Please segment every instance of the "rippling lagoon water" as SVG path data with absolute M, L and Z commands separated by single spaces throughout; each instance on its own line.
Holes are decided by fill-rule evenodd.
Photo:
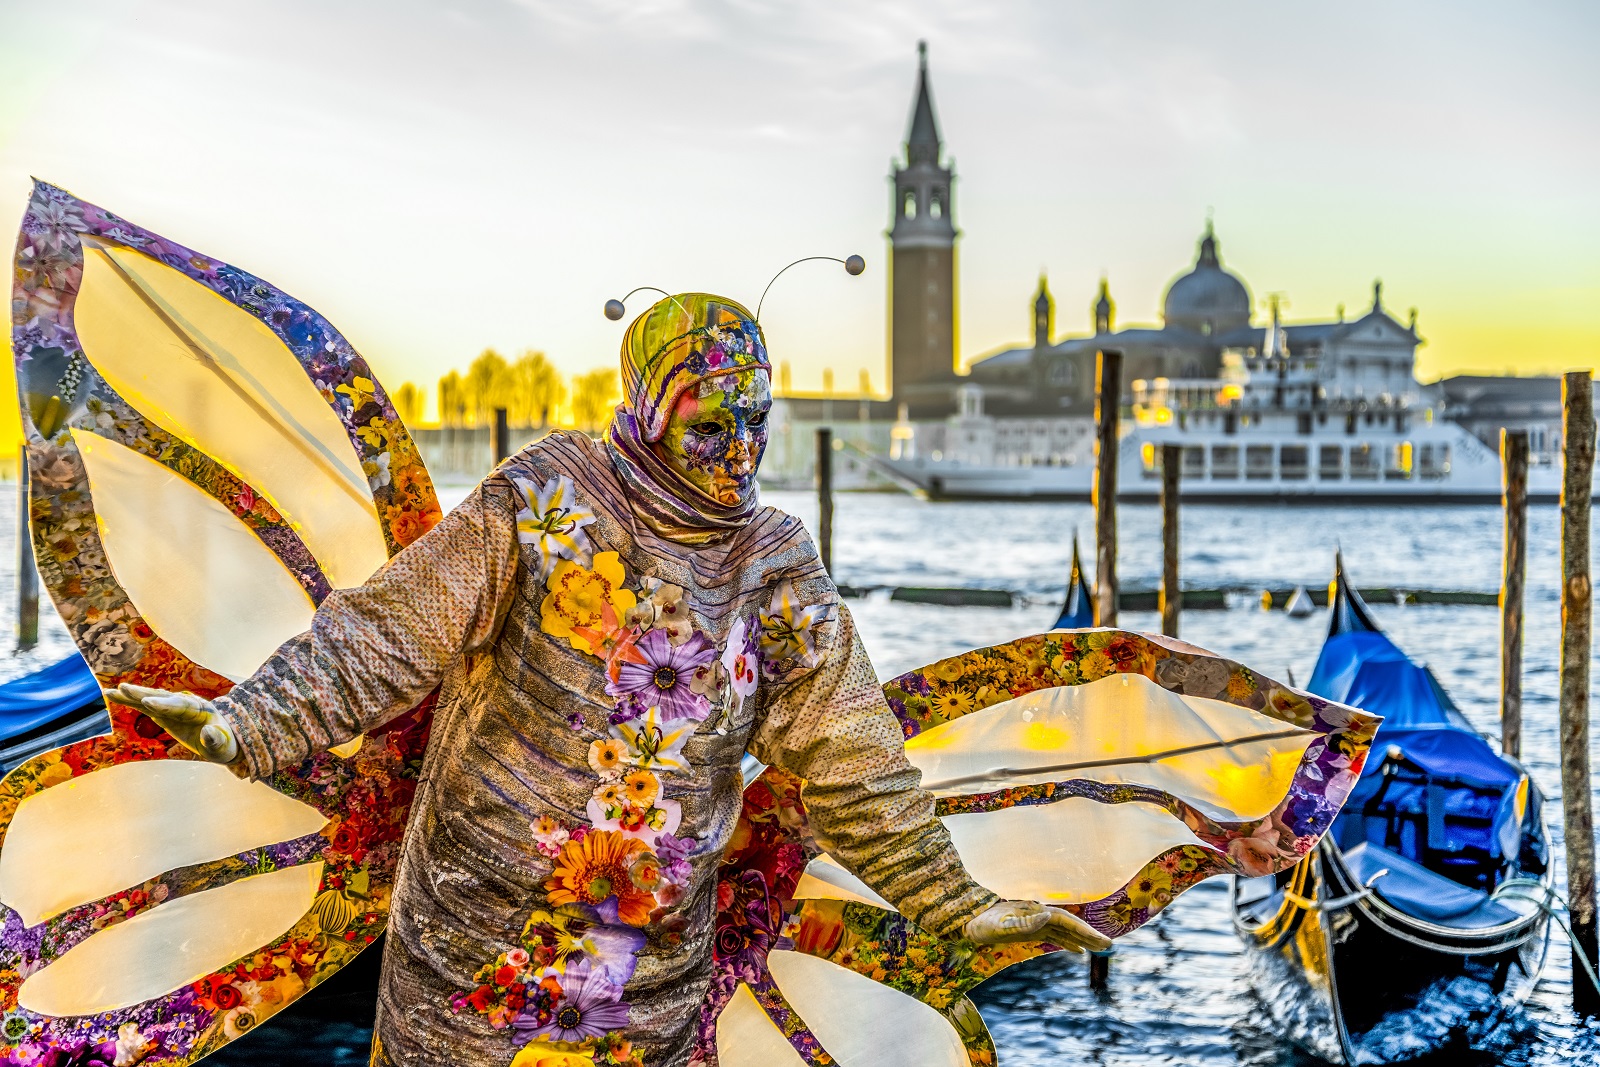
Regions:
M 1280 1042 L 1245 978 L 1245 959 L 1227 913 L 1227 884 L 1220 878 L 1191 889 L 1150 925 L 1119 941 L 1107 992 L 1090 992 L 1081 959 L 1057 955 L 1004 971 L 976 994 L 1006 1067 L 1070 1063 L 1276 1066 L 1316 1063 Z M 1074 527 L 1082 532 L 1085 557 L 1092 560 L 1092 513 L 1087 505 L 926 503 L 898 495 L 846 494 L 836 500 L 834 570 L 839 582 L 864 586 L 916 585 L 1003 588 L 1026 594 L 1026 605 L 1010 609 L 950 608 L 890 602 L 883 593 L 850 603 L 881 676 L 888 677 L 954 653 L 1048 629 L 1063 591 Z M 1338 546 L 1357 585 L 1494 590 L 1499 584 L 1502 515 L 1493 507 L 1266 506 L 1187 506 L 1183 514 L 1182 580 L 1197 587 L 1327 583 Z M 1546 506 L 1531 509 L 1525 659 L 1524 759 L 1545 792 L 1557 859 L 1556 884 L 1563 889 L 1556 699 L 1559 646 L 1558 509 Z M 1498 613 L 1491 607 L 1372 605 L 1379 623 L 1412 657 L 1428 662 L 1468 717 L 1487 734 L 1497 737 Z M 1570 958 L 1564 942 L 1553 945 L 1543 980 L 1528 1007 L 1491 1032 L 1446 1048 L 1436 1063 L 1543 1065 L 1600 1063 L 1600 1036 L 1570 1012 Z M 1301 620 L 1263 610 L 1243 595 L 1228 610 L 1185 613 L 1181 636 L 1279 677 L 1308 679 L 1327 626 L 1324 612 Z M 286 1048 L 287 1026 L 239 1042 L 210 1063 L 364 1063 L 366 1034 L 355 1028 L 298 1034 L 315 1047 Z M 1154 588 L 1160 569 L 1159 513 L 1154 506 L 1124 506 L 1120 512 L 1119 574 L 1124 588 Z M 41 649 L 0 662 L 0 677 L 20 673 L 66 654 L 71 645 L 46 604 Z M 0 487 L 0 560 L 14 560 L 14 492 Z M 815 500 L 806 493 L 769 493 L 767 501 L 815 523 Z M 13 566 L 7 565 L 1 626 L 14 623 Z M 1157 630 L 1154 613 L 1124 612 L 1123 626 Z M 440 492 L 449 506 L 465 495 L 460 488 Z

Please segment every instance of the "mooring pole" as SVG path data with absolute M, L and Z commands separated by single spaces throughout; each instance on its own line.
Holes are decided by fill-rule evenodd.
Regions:
M 1110 963 L 1113 952 L 1112 948 L 1102 951 L 1096 951 L 1092 950 L 1088 952 L 1088 977 L 1090 989 L 1097 992 L 1103 992 L 1108 988 Z
M 1097 353 L 1095 415 L 1096 426 L 1095 467 L 1092 495 L 1096 521 L 1096 574 L 1094 624 L 1100 627 L 1111 627 L 1117 624 L 1118 605 L 1116 512 L 1119 407 L 1122 352 L 1113 350 L 1103 350 Z
M 497 467 L 506 461 L 510 455 L 508 416 L 507 408 L 497 406 L 494 410 L 493 437 L 492 446 L 494 458 L 494 466 Z
M 1589 694 L 1592 611 L 1590 518 L 1595 450 L 1595 426 L 1591 372 L 1566 372 L 1562 382 L 1564 469 L 1561 495 L 1562 631 L 1560 671 L 1560 745 L 1569 913 L 1574 939 L 1572 972 L 1574 1009 L 1585 1016 L 1600 1013 L 1600 992 L 1581 977 L 1580 951 L 1592 963 L 1597 960 L 1595 856 L 1589 752 Z
M 817 451 L 816 458 L 816 472 L 819 510 L 818 515 L 818 550 L 824 568 L 831 575 L 831 545 L 833 526 L 832 434 L 830 427 L 819 427 L 816 432 Z
M 1177 637 L 1179 633 L 1179 617 L 1182 605 L 1182 595 L 1179 583 L 1179 488 L 1182 448 L 1176 444 L 1165 444 L 1160 447 L 1162 476 L 1161 497 L 1163 549 L 1163 569 L 1159 595 L 1162 632 L 1165 636 Z
M 19 650 L 29 650 L 38 643 L 38 576 L 35 564 L 29 524 L 30 506 L 30 474 L 25 451 L 19 451 L 18 501 L 17 506 L 18 584 L 19 599 L 17 637 Z
M 1514 431 L 1502 428 L 1500 445 L 1503 473 L 1504 544 L 1503 549 L 1503 572 L 1499 603 L 1501 614 L 1501 751 L 1520 760 L 1522 717 L 1522 666 L 1527 517 L 1527 488 L 1529 441 L 1527 431 Z

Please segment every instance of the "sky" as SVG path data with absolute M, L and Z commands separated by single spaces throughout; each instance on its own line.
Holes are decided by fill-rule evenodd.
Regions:
M 1157 323 L 1164 287 L 1190 264 L 1210 211 L 1225 265 L 1243 276 L 1264 314 L 1267 293 L 1282 293 L 1291 322 L 1366 309 L 1376 277 L 1396 318 L 1418 308 L 1422 379 L 1463 371 L 1530 374 L 1600 366 L 1600 5 L 1579 3 L 1396 0 L 1334 3 L 816 0 L 416 0 L 219 3 L 214 0 L 0 1 L 0 225 L 15 226 L 34 174 L 166 236 L 263 276 L 329 316 L 394 389 L 408 379 L 428 388 L 489 345 L 508 355 L 539 348 L 569 374 L 614 364 L 623 326 L 602 317 L 603 302 L 638 285 L 718 292 L 754 305 L 771 274 L 798 256 L 863 254 L 869 267 L 859 279 L 826 262 L 800 265 L 773 288 L 762 317 L 773 359 L 789 363 L 796 390 L 818 390 L 828 369 L 841 391 L 886 387 L 888 168 L 904 141 L 916 77 L 916 42 L 927 40 L 937 119 L 957 172 L 960 358 L 967 361 L 1030 339 L 1032 292 L 1047 271 L 1062 335 L 1085 332 L 1099 277 L 1108 277 L 1120 324 Z

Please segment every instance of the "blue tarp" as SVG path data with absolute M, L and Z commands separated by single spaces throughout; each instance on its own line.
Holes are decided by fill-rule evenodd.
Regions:
M 1384 716 L 1360 784 L 1353 792 L 1334 834 L 1346 850 L 1362 839 L 1396 848 L 1419 861 L 1426 853 L 1449 854 L 1469 849 L 1500 857 L 1515 855 L 1520 835 L 1518 788 L 1524 772 L 1506 760 L 1468 723 L 1427 668 L 1414 663 L 1380 631 L 1357 629 L 1334 633 L 1325 642 L 1308 687 L 1313 693 Z M 1412 769 L 1383 788 L 1381 773 L 1388 749 L 1397 747 Z M 1382 789 L 1380 810 L 1361 814 Z
M 38 671 L 0 684 L 0 741 L 9 740 L 84 708 L 97 704 L 101 699 L 100 685 L 81 657 L 74 655 Z

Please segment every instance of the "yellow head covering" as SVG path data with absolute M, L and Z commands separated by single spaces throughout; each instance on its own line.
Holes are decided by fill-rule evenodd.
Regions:
M 661 440 L 672 408 L 684 389 L 702 379 L 744 370 L 771 371 L 760 328 L 746 308 L 731 299 L 706 293 L 685 293 L 661 299 L 631 323 L 621 345 L 621 378 L 626 405 L 636 418 L 645 441 Z

